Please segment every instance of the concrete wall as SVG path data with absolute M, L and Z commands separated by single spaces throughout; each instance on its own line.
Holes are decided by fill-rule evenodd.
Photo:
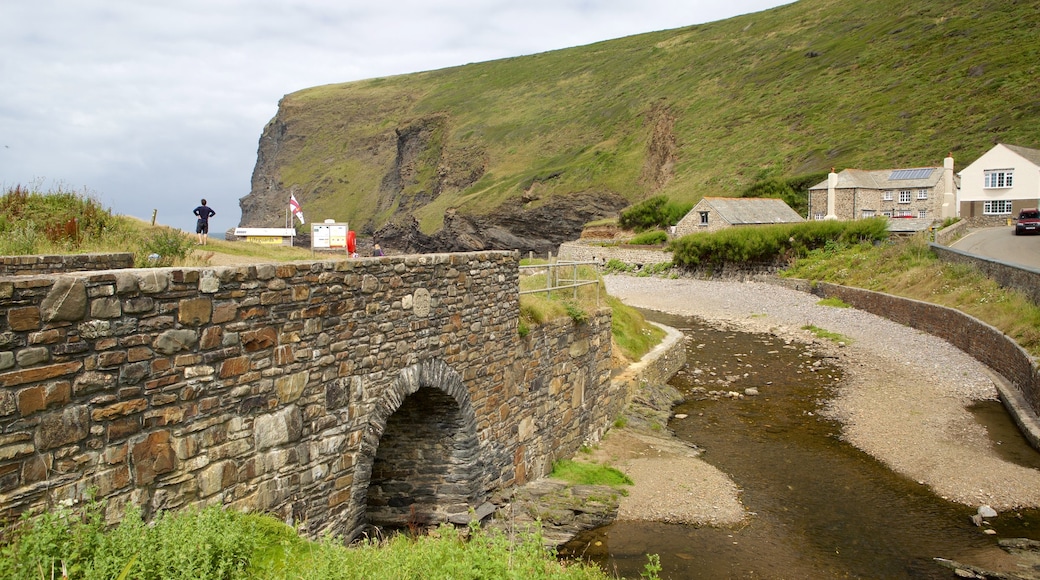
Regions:
M 138 504 L 146 512 L 209 504 L 264 511 L 305 524 L 306 532 L 357 534 L 371 515 L 389 522 L 403 516 L 433 522 L 478 504 L 492 491 L 544 475 L 554 458 L 572 455 L 584 441 L 596 439 L 625 405 L 623 389 L 610 384 L 610 313 L 603 309 L 579 326 L 568 320 L 538 327 L 522 338 L 518 332 L 518 255 L 507 251 L 215 268 L 141 269 L 0 279 L 0 508 L 10 515 L 85 496 L 89 488 L 108 501 L 108 520 L 117 521 L 127 504 Z M 454 479 L 455 465 L 478 465 Z M 393 474 L 411 469 L 414 477 Z
M 90 271 L 132 268 L 134 264 L 133 254 L 128 253 L 109 254 L 48 255 L 8 256 L 0 256 L 0 276 L 28 275 L 76 271 Z

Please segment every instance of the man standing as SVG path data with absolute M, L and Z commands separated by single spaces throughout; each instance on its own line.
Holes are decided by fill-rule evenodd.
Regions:
M 194 209 L 194 215 L 198 217 L 196 232 L 198 235 L 198 245 L 206 245 L 208 241 L 208 219 L 212 216 L 214 216 L 216 212 L 207 206 L 207 199 L 201 199 L 201 205 Z

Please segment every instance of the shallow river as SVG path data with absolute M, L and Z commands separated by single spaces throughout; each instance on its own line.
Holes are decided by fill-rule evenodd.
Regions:
M 670 382 L 688 398 L 673 410 L 687 418 L 673 418 L 668 426 L 678 437 L 704 450 L 703 459 L 729 475 L 742 490 L 741 500 L 751 514 L 743 524 L 727 528 L 620 522 L 583 534 L 563 548 L 562 554 L 581 555 L 626 578 L 638 578 L 650 552 L 661 556 L 661 578 L 954 578 L 953 572 L 936 564 L 932 558 L 942 557 L 992 569 L 1012 570 L 1015 564 L 997 545 L 998 538 L 1040 538 L 1040 511 L 1004 512 L 989 522 L 997 534 L 988 535 L 969 520 L 976 509 L 942 500 L 927 488 L 890 471 L 877 461 L 840 440 L 840 425 L 821 418 L 818 411 L 842 377 L 839 369 L 797 344 L 786 344 L 777 337 L 711 329 L 697 320 L 646 311 L 646 317 L 684 331 L 687 337 L 687 366 Z M 987 427 L 997 452 L 1016 462 L 1040 469 L 1040 455 L 1027 445 L 999 403 L 983 403 L 975 409 L 976 418 Z M 742 391 L 751 386 L 761 394 L 738 399 L 710 396 L 708 391 Z

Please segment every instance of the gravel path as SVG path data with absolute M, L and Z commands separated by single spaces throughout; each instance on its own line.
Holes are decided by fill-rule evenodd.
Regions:
M 997 400 L 996 379 L 985 366 L 943 340 L 860 310 L 819 306 L 817 296 L 768 283 L 606 276 L 607 291 L 632 306 L 725 323 L 749 332 L 764 332 L 809 343 L 834 353 L 846 376 L 826 414 L 843 424 L 843 439 L 902 474 L 930 487 L 937 495 L 972 507 L 987 504 L 999 510 L 1040 506 L 1040 471 L 1007 462 L 994 453 L 985 428 L 977 423 L 967 409 L 974 401 Z M 732 507 L 739 498 L 736 486 L 726 478 L 720 482 L 710 465 L 703 469 L 701 460 L 673 450 L 663 451 L 666 443 L 633 445 L 624 431 L 606 438 L 600 450 L 636 481 L 635 490 L 623 500 L 619 517 L 708 524 L 729 523 L 743 516 Z M 846 347 L 817 339 L 801 327 L 810 325 L 851 338 Z M 674 477 L 668 461 L 680 461 L 695 471 L 690 478 Z M 667 515 L 655 514 L 652 505 L 669 506 Z M 697 478 L 711 483 L 694 487 Z

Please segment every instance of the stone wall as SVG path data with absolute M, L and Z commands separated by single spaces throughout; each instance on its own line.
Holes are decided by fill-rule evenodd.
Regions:
M 134 264 L 133 253 L 113 253 L 109 254 L 46 255 L 6 256 L 0 256 L 0 276 L 28 275 L 77 271 L 90 271 L 132 268 Z
M 8 516 L 85 496 L 89 489 L 108 501 L 108 520 L 117 521 L 128 503 L 141 506 L 146 516 L 159 510 L 211 504 L 269 512 L 304 524 L 305 532 L 356 535 L 368 519 L 437 521 L 481 503 L 489 493 L 543 475 L 556 457 L 571 456 L 585 440 L 597 438 L 624 405 L 623 390 L 610 384 L 610 312 L 595 312 L 585 325 L 566 321 L 539 326 L 522 339 L 518 332 L 518 261 L 515 252 L 484 252 L 214 268 L 141 269 L 0 279 L 0 507 Z
M 939 244 L 943 246 L 947 246 L 953 243 L 961 237 L 967 234 L 968 227 L 968 223 L 962 219 L 952 224 L 935 232 L 935 243 Z
M 931 249 L 936 253 L 940 260 L 950 263 L 968 264 L 980 271 L 1003 287 L 1010 288 L 1025 294 L 1035 304 L 1040 305 L 1040 270 L 1012 264 L 992 259 L 970 254 L 938 244 L 930 244 Z
M 836 297 L 858 309 L 866 311 L 942 338 L 984 364 L 1008 381 L 1010 385 L 997 384 L 1005 405 L 1033 446 L 1040 449 L 1040 423 L 1037 418 L 1040 408 L 1040 373 L 1037 362 L 1013 340 L 997 329 L 971 316 L 957 310 L 929 303 L 872 291 L 824 283 L 818 283 L 812 287 L 812 292 L 822 297 Z
M 642 266 L 667 262 L 671 262 L 672 256 L 671 252 L 659 249 L 652 249 L 622 244 L 614 245 L 602 245 L 595 242 L 566 242 L 559 245 L 558 258 L 562 260 L 577 261 L 593 261 L 605 263 L 613 258 L 627 264 Z

